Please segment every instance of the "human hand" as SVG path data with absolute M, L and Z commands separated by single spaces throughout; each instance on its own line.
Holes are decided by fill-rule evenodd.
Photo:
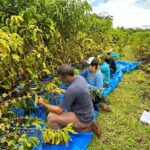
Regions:
M 65 90 L 58 88 L 55 89 L 51 91 L 54 93 L 61 94 L 65 93 Z
M 60 89 L 62 94 L 64 94 L 66 91 L 64 89 Z
M 42 97 L 38 97 L 38 102 L 36 103 L 43 105 L 44 103 L 44 101 Z

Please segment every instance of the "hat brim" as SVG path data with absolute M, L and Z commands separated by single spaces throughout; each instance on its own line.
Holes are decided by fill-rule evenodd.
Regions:
M 105 52 L 107 52 L 108 53 L 114 51 L 111 49 Z

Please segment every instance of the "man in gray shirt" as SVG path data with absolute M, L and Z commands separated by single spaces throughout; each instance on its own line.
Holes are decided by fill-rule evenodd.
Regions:
M 63 81 L 69 84 L 69 86 L 65 92 L 62 89 L 62 92 L 64 92 L 64 98 L 58 106 L 54 106 L 49 104 L 46 104 L 42 98 L 40 97 L 38 101 L 38 103 L 47 108 L 50 112 L 47 118 L 50 125 L 53 130 L 61 129 L 62 128 L 66 126 L 70 123 L 73 123 L 73 126 L 74 130 L 79 131 L 86 131 L 84 132 L 93 131 L 98 136 L 100 136 L 100 129 L 97 123 L 93 122 L 94 116 L 94 109 L 92 101 L 90 97 L 89 90 L 87 83 L 84 78 L 78 75 L 76 76 L 74 75 L 74 71 L 72 67 L 68 65 L 62 65 L 59 71 L 59 75 L 60 75 Z M 63 111 L 68 110 L 68 113 Z

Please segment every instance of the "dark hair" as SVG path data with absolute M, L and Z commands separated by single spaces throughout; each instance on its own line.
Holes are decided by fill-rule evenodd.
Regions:
M 90 66 L 95 66 L 97 69 L 99 65 L 99 62 L 97 58 L 94 58 L 91 63 Z
M 70 76 L 74 76 L 74 68 L 72 67 L 68 64 L 64 64 L 62 65 L 61 66 L 59 70 L 58 69 L 58 74 L 63 77 Z

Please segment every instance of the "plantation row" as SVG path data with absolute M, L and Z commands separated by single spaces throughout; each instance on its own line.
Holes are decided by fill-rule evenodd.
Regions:
M 35 126 L 40 129 L 39 123 L 46 124 L 43 120 L 27 116 L 35 111 L 37 106 L 36 104 L 38 95 L 42 95 L 49 101 L 53 101 L 57 100 L 57 96 L 53 94 L 49 95 L 53 90 L 61 85 L 61 81 L 58 77 L 54 77 L 56 74 L 58 69 L 61 64 L 67 63 L 80 67 L 81 62 L 91 56 L 96 56 L 100 54 L 105 53 L 108 49 L 112 48 L 120 54 L 122 49 L 126 44 L 130 44 L 137 55 L 144 52 L 149 54 L 150 32 L 149 30 L 141 30 L 125 29 L 121 28 L 113 29 L 112 24 L 113 20 L 112 16 L 99 15 L 91 13 L 91 7 L 86 0 L 21 0 L 23 1 L 15 0 L 0 0 L 0 139 L 1 137 L 0 147 L 11 149 L 25 149 L 26 147 L 31 148 L 39 143 L 37 137 L 28 137 L 24 133 L 21 138 L 20 136 L 28 127 Z M 26 117 L 18 117 L 21 116 L 26 115 Z M 75 70 L 77 75 L 78 71 L 79 70 Z M 149 60 L 145 56 L 144 59 Z
M 54 0 L 48 0 L 18 1 L 14 1 L 8 0 L 4 1 L 0 0 L 0 47 L 1 51 L 0 56 L 1 61 L 0 66 L 0 73 L 1 71 L 0 79 L 1 81 L 0 86 L 3 90 L 3 92 L 10 91 L 16 88 L 20 84 L 24 85 L 31 79 L 35 81 L 38 81 L 43 78 L 43 76 L 47 75 L 54 73 L 57 69 L 60 64 L 67 63 L 76 64 L 80 62 L 89 56 L 104 52 L 104 50 L 114 47 L 117 50 L 121 49 L 127 41 L 127 34 L 125 31 L 117 30 L 112 29 L 112 20 L 111 16 L 99 16 L 95 14 L 91 14 L 91 7 L 87 1 L 77 0 L 66 0 L 62 1 Z

